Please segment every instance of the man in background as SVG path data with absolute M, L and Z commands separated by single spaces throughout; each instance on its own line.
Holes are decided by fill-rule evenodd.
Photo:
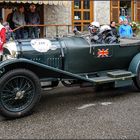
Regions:
M 12 12 L 8 14 L 6 21 L 8 22 L 11 29 L 13 30 L 15 28 L 13 20 L 13 15 L 15 11 L 15 9 L 12 9 Z
M 36 10 L 36 6 L 33 4 L 31 4 L 29 8 L 30 12 L 29 10 L 29 13 L 27 13 L 27 24 L 30 25 L 39 25 L 40 23 L 40 19 L 39 15 Z M 29 27 L 29 38 L 39 38 L 39 27 L 35 26 L 31 27 Z
M 116 24 L 115 21 L 111 21 L 110 24 L 111 29 L 113 33 L 115 36 L 116 37 L 118 38 L 119 36 L 118 32 L 116 28 Z
M 14 12 L 13 16 L 13 20 L 15 28 L 17 28 L 21 26 L 24 26 L 25 24 L 25 20 L 24 9 L 23 5 L 20 5 L 18 8 L 18 10 Z M 16 39 L 23 39 L 24 37 L 24 27 L 22 28 L 20 28 L 16 30 Z

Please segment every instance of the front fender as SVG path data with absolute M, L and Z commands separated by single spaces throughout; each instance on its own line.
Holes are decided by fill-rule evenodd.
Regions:
M 20 68 L 27 69 L 33 72 L 41 79 L 47 78 L 51 78 L 68 79 L 76 79 L 84 81 L 92 82 L 91 80 L 80 76 L 77 74 L 72 73 L 56 68 L 43 64 L 30 60 L 21 58 L 17 59 L 12 59 L 4 61 L 3 60 L 0 64 L 0 77 L 5 73 L 11 70 L 18 69 Z
M 59 69 L 53 68 L 55 67 L 51 67 L 47 65 L 46 65 L 30 60 L 22 58 L 18 58 L 20 59 L 11 59 L 3 61 L 1 61 L 0 66 L 0 76 L 5 73 L 11 70 L 17 69 L 21 68 L 30 70 L 36 74 L 37 76 L 41 78 L 46 77 L 57 77 L 58 72 L 59 74 Z
M 137 75 L 138 74 L 138 70 L 140 65 L 140 53 L 139 53 L 135 56 L 134 57 L 131 62 L 129 66 L 129 69 L 128 70 Z

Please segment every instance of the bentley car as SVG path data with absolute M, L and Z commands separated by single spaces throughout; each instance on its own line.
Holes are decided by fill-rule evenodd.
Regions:
M 133 81 L 137 88 L 140 89 L 140 40 L 134 38 L 132 39 L 121 39 L 119 43 L 105 44 L 93 44 L 89 42 L 87 38 L 80 36 L 73 36 L 69 37 L 56 38 L 51 40 L 47 39 L 32 39 L 11 41 L 4 44 L 3 57 L 0 63 L 0 113 L 4 116 L 10 118 L 15 118 L 22 117 L 31 113 L 34 108 L 37 104 L 40 98 L 42 89 L 44 88 L 57 87 L 60 81 L 64 86 L 70 87 L 75 86 L 86 87 L 88 86 L 101 87 L 109 85 L 114 87 L 118 87 L 131 85 Z

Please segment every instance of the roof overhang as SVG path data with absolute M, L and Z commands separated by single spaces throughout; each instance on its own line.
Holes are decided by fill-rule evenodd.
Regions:
M 62 5 L 67 6 L 70 1 L 66 1 L 60 0 L 62 1 L 57 0 L 59 1 L 53 0 L 0 0 L 0 3 L 4 3 L 2 2 L 9 3 L 30 3 L 39 4 L 52 5 Z

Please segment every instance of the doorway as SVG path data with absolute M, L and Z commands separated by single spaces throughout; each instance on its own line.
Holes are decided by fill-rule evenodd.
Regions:
M 110 19 L 116 22 L 117 23 L 119 23 L 119 17 L 122 16 L 123 16 L 128 19 L 129 22 L 134 20 L 134 0 L 126 0 L 128 1 L 120 0 L 111 0 L 110 7 L 112 8 L 110 8 L 111 10 L 110 15 Z
M 17 9 L 17 7 L 21 4 L 19 3 L 7 3 L 3 4 L 0 4 L 4 6 L 0 8 L 0 17 L 2 14 L 4 21 L 6 21 L 8 14 L 12 12 L 12 9 Z M 35 4 L 36 5 L 36 9 L 39 14 L 40 18 L 40 24 L 44 24 L 44 5 L 42 4 L 43 5 Z M 27 13 L 28 13 L 30 4 L 28 3 L 27 3 L 23 4 L 23 5 L 25 9 L 25 17 Z M 42 27 L 40 27 L 40 37 L 43 37 L 44 35 L 44 28 Z M 2 9 L 4 10 L 1 10 Z
M 121 0 L 120 3 L 120 16 L 122 16 L 128 19 L 129 22 L 133 21 L 132 20 L 132 8 L 131 3 L 132 5 L 131 0 L 127 1 L 123 1 Z

